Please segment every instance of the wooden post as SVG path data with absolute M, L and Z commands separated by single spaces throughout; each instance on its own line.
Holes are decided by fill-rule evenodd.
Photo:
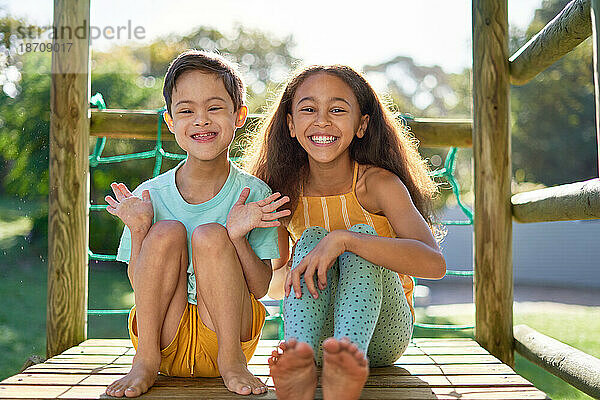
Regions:
M 512 242 L 511 185 L 511 152 L 509 126 L 509 81 L 507 0 L 472 0 L 473 42 L 473 143 L 475 200 L 474 237 L 474 265 L 475 275 L 474 292 L 476 311 L 476 340 L 491 353 L 509 365 L 514 365 L 512 319 L 513 288 L 512 283 Z
M 53 41 L 52 66 L 50 146 L 49 187 L 48 297 L 47 306 L 47 356 L 51 357 L 86 339 L 87 317 L 87 292 L 88 194 L 89 86 L 89 26 L 90 0 L 54 0 L 54 25 L 57 32 Z
M 594 77 L 595 96 L 596 118 L 596 128 L 598 152 L 598 172 L 600 177 L 600 81 L 600 63 L 598 59 L 598 54 L 600 43 L 600 32 L 598 31 L 600 23 L 600 0 L 592 0 L 591 5 L 591 18 L 592 24 L 593 46 Z

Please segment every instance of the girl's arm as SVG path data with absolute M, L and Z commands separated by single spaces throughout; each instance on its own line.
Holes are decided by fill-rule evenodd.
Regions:
M 322 239 L 288 276 L 285 286 L 285 294 L 289 296 L 292 287 L 297 298 L 301 297 L 300 284 L 300 276 L 304 273 L 307 289 L 313 297 L 318 298 L 318 291 L 313 280 L 315 273 L 319 289 L 325 289 L 327 282 L 326 275 L 338 256 L 347 251 L 354 253 L 372 263 L 402 274 L 429 279 L 440 279 L 445 275 L 446 267 L 445 260 L 427 224 L 413 203 L 409 193 L 399 177 L 388 171 L 378 168 L 365 173 L 365 185 L 370 207 L 382 212 L 388 218 L 398 238 L 390 238 L 352 232 L 345 230 L 335 230 Z
M 442 278 L 445 274 L 446 269 L 445 260 L 429 227 L 413 203 L 408 190 L 399 177 L 388 171 L 375 167 L 365 178 L 366 191 L 373 204 L 388 218 L 398 238 L 391 238 L 381 237 L 347 231 L 340 231 L 344 251 L 352 252 L 375 264 L 379 265 L 399 273 L 421 278 L 436 279 Z
M 290 268 L 288 262 L 290 258 L 289 239 L 289 234 L 284 226 L 282 225 L 277 228 L 278 234 L 278 243 L 280 258 L 273 260 L 272 265 L 273 273 L 268 292 L 269 297 L 279 300 L 283 298 L 284 294 L 284 284 Z

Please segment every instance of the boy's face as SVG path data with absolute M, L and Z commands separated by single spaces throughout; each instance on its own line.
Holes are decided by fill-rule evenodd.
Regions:
M 165 113 L 165 119 L 178 144 L 188 155 L 202 161 L 210 161 L 222 156 L 227 157 L 227 151 L 234 137 L 234 132 L 236 128 L 243 126 L 247 113 L 247 108 L 243 105 L 238 111 L 234 110 L 233 102 L 224 85 L 222 79 L 215 74 L 205 73 L 197 70 L 185 71 L 179 76 L 173 89 L 171 106 L 172 116 Z

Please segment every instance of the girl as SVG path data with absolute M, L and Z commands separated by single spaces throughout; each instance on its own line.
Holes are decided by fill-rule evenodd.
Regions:
M 414 311 L 411 303 L 413 284 L 411 277 L 438 279 L 445 275 L 445 262 L 432 232 L 432 200 L 437 188 L 405 127 L 398 124 L 363 77 L 348 66 L 311 66 L 296 74 L 286 86 L 274 110 L 249 152 L 246 161 L 251 173 L 268 183 L 273 190 L 289 195 L 292 214 L 279 229 L 280 259 L 273 264 L 275 273 L 270 294 L 274 297 L 277 284 L 285 289 L 284 314 L 285 341 L 269 360 L 278 399 L 313 399 L 317 380 L 315 362 L 323 364 L 322 381 L 324 399 L 358 398 L 368 375 L 368 366 L 384 366 L 393 364 L 407 348 L 413 329 Z M 289 251 L 289 239 L 293 242 L 292 258 Z

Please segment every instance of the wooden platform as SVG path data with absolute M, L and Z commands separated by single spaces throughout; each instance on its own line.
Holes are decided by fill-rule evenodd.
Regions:
M 373 368 L 361 397 L 363 399 L 547 399 L 546 395 L 490 354 L 471 339 L 414 339 L 407 351 L 393 367 Z M 31 366 L 23 373 L 6 379 L 0 383 L 0 399 L 25 398 L 69 398 L 90 399 L 111 398 L 103 394 L 107 385 L 128 372 L 135 352 L 129 340 L 119 339 L 91 339 L 41 364 Z M 147 399 L 229 399 L 246 397 L 233 394 L 226 390 L 220 378 L 171 378 L 160 376 L 153 388 L 140 398 Z M 248 398 L 276 399 L 266 362 L 269 354 L 278 341 L 262 340 L 256 354 L 250 362 L 251 371 L 265 380 L 271 388 L 268 393 Z M 319 388 L 316 399 L 323 398 Z

